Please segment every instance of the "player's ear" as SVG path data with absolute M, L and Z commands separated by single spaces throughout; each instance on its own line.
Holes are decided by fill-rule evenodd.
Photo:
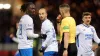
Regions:
M 28 13 L 28 9 L 24 12 L 27 13 Z
M 84 18 L 82 18 L 83 23 L 84 22 Z

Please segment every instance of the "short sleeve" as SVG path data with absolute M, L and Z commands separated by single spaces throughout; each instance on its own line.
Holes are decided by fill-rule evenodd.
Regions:
M 65 32 L 69 32 L 70 31 L 69 28 L 70 30 L 69 21 L 67 20 L 62 20 L 62 25 L 61 23 L 62 31 Z
M 50 32 L 50 31 L 52 28 L 53 27 L 51 23 L 43 23 L 42 25 L 41 32 L 42 34 L 46 34 L 46 33 Z
M 76 27 L 76 34 L 77 36 L 80 32 L 80 28 L 79 25 L 77 26 Z

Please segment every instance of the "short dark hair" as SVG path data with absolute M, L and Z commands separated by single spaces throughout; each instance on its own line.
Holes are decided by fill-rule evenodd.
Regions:
M 21 6 L 20 10 L 23 12 L 25 12 L 30 5 L 32 4 L 35 5 L 31 2 L 27 2 L 29 3 L 25 3 Z
M 67 4 L 63 4 L 58 7 L 62 9 L 66 12 L 65 13 L 69 11 L 70 11 L 70 6 Z
M 43 7 L 38 10 L 43 9 L 46 11 L 47 14 L 47 9 Z
M 92 14 L 89 12 L 83 12 L 82 17 L 87 16 Z
M 65 7 L 69 8 L 71 7 L 67 4 L 63 4 L 58 7 L 60 8 L 64 8 Z

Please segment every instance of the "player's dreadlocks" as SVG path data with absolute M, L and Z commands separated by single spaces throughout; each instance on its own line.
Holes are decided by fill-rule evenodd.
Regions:
M 21 7 L 20 9 L 22 12 L 26 12 L 27 8 L 32 4 L 35 5 L 31 2 L 27 2 L 29 3 L 24 3 Z

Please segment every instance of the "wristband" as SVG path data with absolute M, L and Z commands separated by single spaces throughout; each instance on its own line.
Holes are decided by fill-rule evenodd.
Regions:
M 68 50 L 68 48 L 64 48 L 63 50 Z

